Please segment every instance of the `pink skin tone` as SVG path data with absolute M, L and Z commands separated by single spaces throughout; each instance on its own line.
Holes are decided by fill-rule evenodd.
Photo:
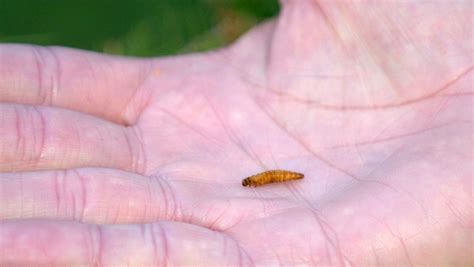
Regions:
M 134 266 L 168 265 L 227 266 L 319 265 L 390 266 L 456 266 L 472 264 L 473 94 L 473 57 L 472 6 L 469 1 L 431 4 L 318 2 L 302 1 L 283 1 L 280 17 L 257 27 L 228 48 L 209 53 L 154 59 L 130 59 L 64 48 L 9 45 L 0 45 L 0 265 L 16 264 Z M 304 173 L 306 179 L 254 188 L 241 187 L 242 178 L 270 169 L 286 169 Z

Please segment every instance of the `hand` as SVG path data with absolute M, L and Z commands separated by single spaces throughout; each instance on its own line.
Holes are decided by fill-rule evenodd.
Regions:
M 134 266 L 169 265 L 233 266 L 318 265 L 402 266 L 407 265 L 456 266 L 472 264 L 472 123 L 472 50 L 471 7 L 468 3 L 440 4 L 355 4 L 285 1 L 280 17 L 256 28 L 230 47 L 216 52 L 159 59 L 135 59 L 107 56 L 73 49 L 12 45 L 0 45 L 0 131 L 1 209 L 0 248 L 2 265 L 23 264 Z M 242 178 L 270 169 L 286 169 L 305 173 L 305 179 L 255 188 L 241 187 Z

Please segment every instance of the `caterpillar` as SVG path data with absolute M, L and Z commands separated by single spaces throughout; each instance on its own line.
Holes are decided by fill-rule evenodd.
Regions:
M 246 178 L 242 180 L 242 186 L 251 186 L 255 187 L 271 183 L 288 181 L 293 180 L 299 179 L 303 179 L 304 175 L 300 173 L 284 170 L 269 170 L 271 171 L 266 171 Z

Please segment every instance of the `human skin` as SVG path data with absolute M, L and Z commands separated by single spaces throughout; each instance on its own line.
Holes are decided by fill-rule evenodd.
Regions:
M 298 1 L 284 1 L 278 18 L 256 27 L 231 46 L 215 52 L 156 59 L 132 59 L 58 47 L 41 47 L 25 45 L 0 45 L 0 265 L 17 264 L 131 266 L 274 266 L 316 265 L 325 266 L 463 266 L 472 265 L 473 190 L 473 57 L 472 6 L 469 2 L 429 3 L 366 3 Z M 303 180 L 251 188 L 240 186 L 243 178 L 269 169 L 284 169 L 305 173 Z

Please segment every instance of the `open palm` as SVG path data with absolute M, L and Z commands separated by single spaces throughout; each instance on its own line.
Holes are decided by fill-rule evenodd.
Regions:
M 0 263 L 96 264 L 106 266 L 195 265 L 209 266 L 260 265 L 418 265 L 471 264 L 472 200 L 472 30 L 468 23 L 472 12 L 469 6 L 436 4 L 420 6 L 406 4 L 370 5 L 320 4 L 308 1 L 287 1 L 278 20 L 264 24 L 249 33 L 231 47 L 211 53 L 163 59 L 133 59 L 105 56 L 72 49 L 9 45 L 0 46 L 0 146 L 1 194 Z M 241 187 L 242 178 L 270 169 L 285 169 L 304 173 L 306 179 L 254 188 Z

